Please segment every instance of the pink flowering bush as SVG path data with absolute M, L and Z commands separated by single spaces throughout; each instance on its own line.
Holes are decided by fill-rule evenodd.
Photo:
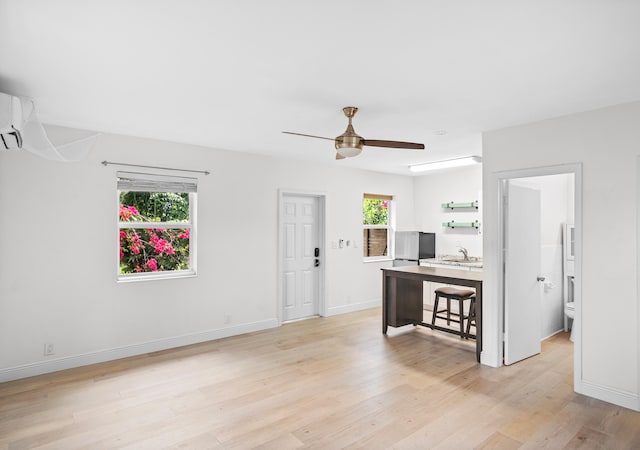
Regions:
M 120 243 L 120 274 L 177 270 L 185 270 L 189 268 L 189 244 L 190 232 L 189 228 L 179 229 L 151 228 L 122 228 L 119 235 Z M 119 212 L 120 222 L 153 222 L 140 214 L 134 206 L 128 206 L 120 205 Z

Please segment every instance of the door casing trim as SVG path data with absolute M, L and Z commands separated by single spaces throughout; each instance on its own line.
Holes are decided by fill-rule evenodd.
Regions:
M 498 200 L 497 216 L 499 227 L 498 239 L 499 245 L 493 249 L 498 265 L 497 275 L 499 298 L 495 303 L 497 310 L 498 319 L 497 323 L 501 328 L 496 335 L 498 341 L 494 343 L 498 349 L 502 349 L 502 344 L 504 320 L 504 270 L 505 260 L 502 245 L 505 235 L 505 228 L 504 224 L 505 216 L 503 199 L 505 192 L 505 181 L 513 179 L 531 177 L 565 174 L 574 174 L 574 214 L 575 236 L 575 318 L 573 323 L 574 331 L 574 392 L 583 393 L 582 343 L 582 243 L 583 217 L 583 192 L 582 175 L 583 167 L 582 163 L 571 163 L 559 165 L 527 168 L 492 173 L 492 182 L 497 184 Z M 501 356 L 496 366 L 503 366 Z

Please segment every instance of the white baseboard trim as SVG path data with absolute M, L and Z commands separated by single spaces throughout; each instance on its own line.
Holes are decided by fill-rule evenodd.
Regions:
M 29 363 L 24 365 L 0 369 L 0 383 L 82 366 L 134 356 L 223 338 L 278 327 L 278 322 L 276 318 L 267 320 L 219 329 L 209 330 L 201 332 L 167 338 L 115 348 L 102 350 L 85 354 L 69 356 Z
M 564 332 L 564 329 L 562 328 L 558 330 L 554 332 L 553 332 L 547 336 L 542 338 L 541 341 L 543 341 L 552 337 L 553 336 L 562 332 Z
M 331 316 L 354 312 L 372 308 L 379 307 L 383 304 L 381 299 L 378 299 L 365 302 L 346 305 L 341 306 L 337 307 L 329 308 L 327 312 L 327 316 Z
M 575 386 L 575 392 L 590 397 L 630 409 L 636 411 L 640 411 L 640 398 L 638 394 L 613 388 L 582 380 L 579 384 Z

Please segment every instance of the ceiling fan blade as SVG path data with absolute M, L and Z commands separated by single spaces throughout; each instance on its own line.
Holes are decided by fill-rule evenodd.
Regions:
M 335 159 L 337 160 L 346 159 L 346 157 L 342 155 L 341 154 L 336 152 L 336 156 Z
M 377 140 L 363 139 L 363 144 L 367 146 L 406 149 L 422 150 L 425 148 L 424 144 L 418 143 L 403 142 L 399 141 Z
M 284 131 L 281 132 L 283 133 L 293 135 L 308 137 L 316 138 L 334 141 L 335 140 L 334 138 L 330 138 L 319 136 L 312 135 L 299 133 Z

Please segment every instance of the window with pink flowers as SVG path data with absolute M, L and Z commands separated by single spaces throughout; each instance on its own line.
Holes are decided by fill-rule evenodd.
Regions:
M 118 277 L 120 281 L 195 275 L 195 226 L 194 222 L 197 179 L 192 178 L 118 172 L 118 226 L 119 252 Z

